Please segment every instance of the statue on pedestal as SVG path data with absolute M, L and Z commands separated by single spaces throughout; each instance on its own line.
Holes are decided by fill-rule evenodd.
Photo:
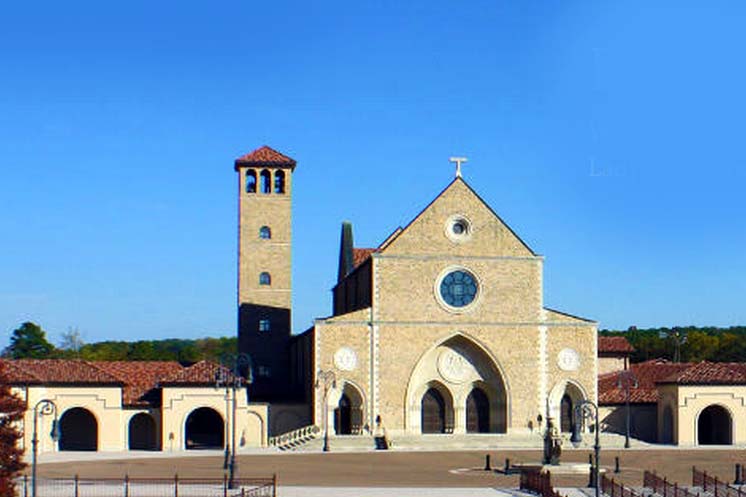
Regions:
M 546 430 L 544 436 L 544 447 L 542 464 L 547 465 L 560 465 L 561 447 L 562 443 L 561 436 L 551 417 L 547 417 Z

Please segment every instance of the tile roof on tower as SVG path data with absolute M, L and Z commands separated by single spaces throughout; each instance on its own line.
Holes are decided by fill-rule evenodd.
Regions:
M 294 169 L 297 161 L 265 145 L 236 159 L 234 167 L 237 171 L 240 166 L 286 166 Z

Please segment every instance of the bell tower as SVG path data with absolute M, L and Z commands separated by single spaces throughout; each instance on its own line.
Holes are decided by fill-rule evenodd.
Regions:
M 291 335 L 291 221 L 292 177 L 296 164 L 294 160 L 267 146 L 263 146 L 235 160 L 234 170 L 238 173 L 239 219 L 238 248 L 238 335 L 239 351 L 249 354 L 253 361 L 253 383 L 250 389 L 252 400 L 264 401 L 281 399 L 291 394 L 289 387 L 288 343 Z

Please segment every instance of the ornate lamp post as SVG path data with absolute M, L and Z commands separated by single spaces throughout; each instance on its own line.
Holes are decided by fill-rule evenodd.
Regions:
M 574 414 L 575 418 L 572 435 L 570 440 L 576 448 L 582 442 L 581 427 L 584 423 L 584 419 L 594 420 L 594 426 L 595 440 L 594 447 L 594 467 L 591 469 L 592 473 L 593 486 L 595 490 L 595 497 L 599 497 L 600 493 L 600 441 L 599 437 L 600 431 L 598 408 L 596 404 L 588 400 L 582 400 L 576 405 Z
M 317 373 L 317 378 L 314 387 L 318 389 L 323 387 L 323 411 L 324 433 L 324 438 L 323 451 L 326 452 L 330 451 L 329 444 L 328 421 L 328 396 L 329 392 L 332 388 L 336 388 L 336 373 L 332 370 L 319 370 Z
M 236 458 L 236 436 L 237 414 L 237 391 L 245 385 L 250 385 L 253 381 L 252 361 L 250 355 L 245 353 L 225 355 L 221 357 L 220 368 L 216 375 L 216 387 L 226 387 L 226 395 L 229 389 L 232 391 L 231 402 L 232 402 L 230 419 L 231 439 L 230 444 L 226 443 L 224 463 L 224 469 L 229 469 L 229 478 L 228 487 L 232 489 L 236 488 L 234 479 L 238 469 Z M 241 371 L 247 367 L 247 374 L 246 378 L 242 377 Z M 227 373 L 228 370 L 232 373 L 229 377 Z M 247 404 L 248 402 L 248 390 L 247 392 Z
M 53 401 L 46 399 L 42 399 L 35 404 L 33 411 L 33 425 L 32 448 L 32 497 L 36 497 L 37 493 L 37 465 L 38 443 L 38 416 L 53 415 L 52 427 L 50 435 L 53 441 L 59 440 L 58 410 L 56 405 Z
M 630 388 L 638 388 L 638 382 L 632 371 L 625 370 L 620 373 L 617 382 L 617 388 L 624 389 L 625 397 L 626 420 L 625 439 L 624 448 L 630 448 Z

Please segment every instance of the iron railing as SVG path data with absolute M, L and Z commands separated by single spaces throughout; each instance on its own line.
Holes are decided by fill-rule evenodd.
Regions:
M 182 478 L 175 474 L 172 478 L 132 478 L 126 475 L 122 478 L 80 478 L 76 475 L 72 478 L 38 478 L 37 483 L 37 497 L 277 497 L 277 475 L 267 478 L 235 478 L 233 489 L 229 488 L 229 483 L 227 475 L 220 479 L 196 478 Z M 31 497 L 31 480 L 27 475 L 17 481 L 17 496 L 22 497 Z
M 638 493 L 620 483 L 616 482 L 613 478 L 609 478 L 604 474 L 601 479 L 601 489 L 603 492 L 611 497 L 640 497 L 642 496 Z
M 739 488 L 730 486 L 725 482 L 720 481 L 717 477 L 710 475 L 705 471 L 700 471 L 695 468 L 697 467 L 692 467 L 692 485 L 700 487 L 704 490 L 703 491 L 711 494 L 715 497 L 746 497 L 746 493 Z
M 522 470 L 520 477 L 520 489 L 535 493 L 544 497 L 563 497 L 551 486 L 551 476 L 549 471 L 543 473 L 538 470 Z
M 643 485 L 652 489 L 656 493 L 664 497 L 700 497 L 699 495 L 692 492 L 685 488 L 679 486 L 676 482 L 672 483 L 667 480 L 667 478 L 662 478 L 654 472 L 645 471 L 643 478 Z

